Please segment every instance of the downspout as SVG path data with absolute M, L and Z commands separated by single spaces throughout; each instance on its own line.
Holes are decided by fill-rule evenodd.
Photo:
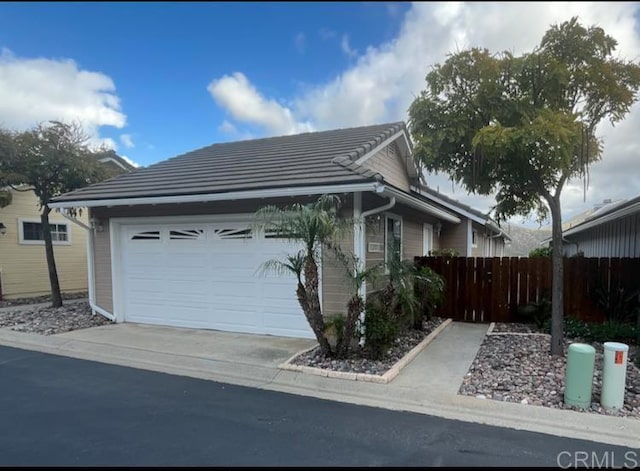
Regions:
M 362 192 L 354 193 L 354 209 L 353 213 L 354 217 L 354 253 L 358 260 L 359 269 L 363 269 L 366 265 L 366 247 L 365 218 L 390 209 L 394 207 L 397 199 L 393 196 L 388 196 L 389 200 L 385 205 L 362 212 Z M 361 328 L 361 334 L 360 345 L 364 344 L 364 321 L 365 313 L 362 312 L 359 319 Z M 358 292 L 362 298 L 364 303 L 366 303 L 366 281 L 364 287 L 359 287 Z M 384 191 L 384 186 L 382 185 L 376 188 L 377 193 Z
M 115 322 L 115 316 L 97 305 L 95 301 L 95 293 L 94 250 L 93 232 L 92 228 L 75 218 L 67 214 L 67 210 L 58 208 L 57 211 L 64 217 L 87 231 L 87 260 L 88 268 L 88 288 L 89 304 L 92 310 L 93 315 L 98 313 Z

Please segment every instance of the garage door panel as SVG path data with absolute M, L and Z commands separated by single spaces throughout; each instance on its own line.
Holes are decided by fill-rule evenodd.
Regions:
M 269 259 L 283 259 L 287 254 L 298 251 L 297 245 L 282 240 L 254 237 L 247 239 L 242 236 L 248 226 L 241 223 L 215 224 L 171 224 L 123 226 L 121 269 L 124 317 L 126 321 L 185 327 L 206 328 L 242 332 L 314 338 L 295 295 L 296 277 L 263 272 L 261 265 Z

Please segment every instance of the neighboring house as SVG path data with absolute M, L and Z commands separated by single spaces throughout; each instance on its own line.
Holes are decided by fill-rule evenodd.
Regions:
M 564 255 L 569 256 L 580 254 L 586 257 L 640 257 L 640 196 L 629 200 L 625 200 L 612 204 L 608 204 L 594 212 L 580 223 L 563 232 L 563 241 Z
M 462 220 L 462 224 L 453 224 L 446 222 L 436 227 L 436 233 L 439 233 L 439 237 L 433 238 L 433 244 L 430 250 L 445 249 L 455 249 L 460 256 L 473 257 L 500 257 L 505 256 L 505 246 L 512 239 L 501 227 L 486 214 L 479 211 L 454 199 L 450 198 L 431 188 L 422 185 L 411 187 L 412 192 L 419 194 L 439 207 L 454 213 Z
M 0 299 L 7 299 L 45 295 L 50 293 L 50 285 L 43 237 L 41 227 L 40 210 L 38 199 L 33 191 L 18 191 L 4 188 L 11 196 L 11 204 L 0 209 Z M 62 292 L 87 291 L 87 248 L 86 231 L 56 212 L 50 212 L 50 220 L 57 271 Z M 133 167 L 114 153 L 110 153 L 100 160 L 109 165 L 115 165 L 121 170 L 130 171 Z M 86 224 L 88 220 L 86 211 L 78 218 Z M 19 187 L 19 190 L 28 190 L 29 187 Z
M 592 208 L 577 214 L 569 219 L 562 223 L 562 228 L 564 232 L 579 224 L 586 220 L 588 218 L 597 216 L 599 212 L 600 213 L 608 210 L 625 201 L 627 201 L 623 199 L 617 200 L 608 199 L 604 199 L 601 203 L 594 204 Z
M 411 189 L 420 185 L 422 177 L 411 155 L 412 148 L 404 122 L 394 123 L 211 145 L 53 199 L 49 205 L 55 208 L 87 207 L 94 225 L 89 238 L 89 294 L 93 309 L 119 322 L 133 322 L 298 337 L 314 337 L 296 298 L 294 277 L 259 273 L 263 262 L 297 250 L 296 244 L 251 230 L 255 211 L 268 204 L 285 205 L 315 201 L 320 194 L 339 194 L 343 202 L 341 214 L 358 221 L 340 245 L 369 266 L 384 261 L 393 254 L 394 243 L 399 243 L 404 260 L 422 255 L 438 243 L 427 228 L 467 225 L 459 210 L 453 212 Z M 344 313 L 351 294 L 342 269 L 327 252 L 321 262 L 320 296 L 324 314 Z

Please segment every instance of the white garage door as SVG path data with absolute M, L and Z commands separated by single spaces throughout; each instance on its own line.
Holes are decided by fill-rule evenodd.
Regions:
M 122 255 L 121 264 L 122 296 L 125 321 L 143 323 L 295 337 L 315 338 L 296 299 L 296 280 L 294 276 L 260 272 L 262 263 L 273 258 L 282 260 L 285 255 L 299 250 L 300 245 L 280 239 L 252 234 L 247 223 L 180 223 L 168 224 L 123 225 L 121 229 Z

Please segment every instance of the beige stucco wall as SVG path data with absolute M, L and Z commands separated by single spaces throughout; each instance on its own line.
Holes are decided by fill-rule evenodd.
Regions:
M 23 192 L 13 191 L 13 202 L 0 210 L 0 220 L 6 227 L 6 234 L 0 237 L 0 265 L 3 297 L 8 299 L 20 297 L 38 296 L 51 293 L 44 244 L 20 244 L 19 239 L 19 230 L 20 218 L 39 223 L 41 212 L 34 192 Z M 86 291 L 87 287 L 86 231 L 76 224 L 72 223 L 56 212 L 51 212 L 50 223 L 66 223 L 71 236 L 71 245 L 58 245 L 54 243 L 54 255 L 60 284 L 62 292 Z M 88 219 L 86 212 L 78 218 L 86 224 Z

